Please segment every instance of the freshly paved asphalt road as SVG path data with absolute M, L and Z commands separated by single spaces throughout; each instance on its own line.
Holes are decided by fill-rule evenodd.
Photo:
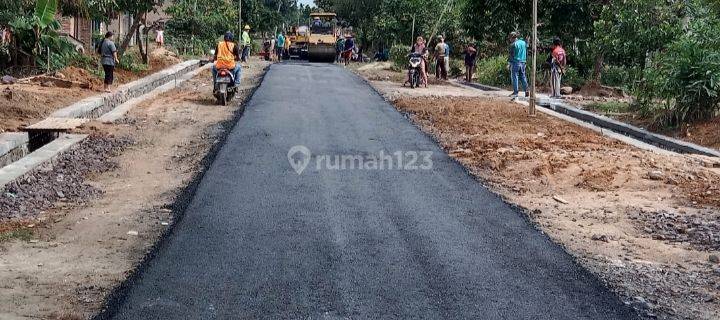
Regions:
M 622 303 L 564 252 L 526 222 L 521 215 L 484 188 L 428 138 L 379 97 L 368 85 L 342 68 L 332 65 L 299 64 L 274 64 L 204 178 L 184 218 L 119 304 L 115 319 L 563 319 L 624 319 L 632 317 Z M 334 170 L 316 167 L 315 162 L 319 155 L 361 155 L 366 160 L 382 151 L 389 154 L 399 151 L 432 151 L 432 170 Z M 309 167 L 298 175 L 287 161 L 288 150 L 295 145 L 305 145 L 313 154 Z

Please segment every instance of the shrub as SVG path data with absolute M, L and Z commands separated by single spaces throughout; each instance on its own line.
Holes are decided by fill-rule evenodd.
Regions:
M 136 73 L 148 70 L 148 66 L 142 63 L 135 54 L 128 54 L 121 55 L 120 59 L 120 63 L 118 64 L 118 68 L 130 71 Z
M 580 89 L 584 86 L 587 81 L 588 80 L 581 76 L 577 70 L 573 67 L 566 67 L 562 80 L 563 86 L 569 86 L 576 90 Z
M 394 45 L 390 51 L 390 59 L 393 63 L 392 69 L 396 71 L 403 70 L 405 69 L 408 63 L 408 59 L 407 56 L 409 52 L 409 47 L 402 45 Z
M 450 76 L 455 78 L 464 75 L 465 71 L 464 61 L 459 59 L 451 59 L 450 62 L 450 67 L 449 74 Z
M 621 113 L 630 111 L 631 107 L 629 103 L 625 102 L 610 101 L 610 102 L 593 103 L 589 105 L 590 109 L 597 110 L 607 113 Z
M 510 84 L 510 74 L 507 68 L 507 56 L 496 56 L 478 61 L 476 69 L 476 73 L 477 81 L 482 84 L 494 86 L 506 86 Z
M 603 71 L 602 75 L 601 82 L 605 85 L 616 87 L 630 87 L 632 80 L 629 72 L 626 68 L 614 66 L 606 66 Z
M 710 19 L 697 19 L 690 24 L 690 31 L 671 44 L 667 50 L 655 56 L 651 66 L 645 69 L 642 81 L 638 88 L 637 93 L 640 110 L 647 116 L 652 116 L 658 125 L 677 125 L 684 122 L 690 122 L 709 118 L 715 115 L 720 108 L 720 43 L 716 41 L 716 36 L 720 31 L 720 19 L 712 18 Z

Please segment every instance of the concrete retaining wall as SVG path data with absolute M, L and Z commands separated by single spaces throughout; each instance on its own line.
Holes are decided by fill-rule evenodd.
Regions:
M 189 60 L 176 65 L 135 81 L 120 86 L 115 92 L 89 97 L 57 111 L 50 115 L 51 117 L 64 118 L 97 118 L 121 104 L 131 99 L 147 93 L 164 84 L 177 80 L 185 74 L 199 67 L 199 60 Z
M 680 153 L 698 154 L 707 156 L 720 157 L 720 151 L 698 145 L 688 142 L 653 133 L 641 128 L 618 121 L 611 118 L 600 115 L 574 107 L 554 99 L 541 99 L 538 99 L 538 105 L 572 117 L 634 138 L 642 141 L 662 148 Z
M 28 152 L 27 143 L 28 145 L 29 138 L 27 133 L 22 133 L 11 132 L 0 134 L 0 167 L 3 167 L 25 156 Z
M 129 100 L 142 96 L 160 87 L 186 79 L 187 74 L 199 68 L 199 60 L 188 60 L 138 80 L 120 86 L 115 92 L 89 97 L 53 113 L 50 117 L 63 118 L 97 118 Z M 31 169 L 35 166 L 53 157 L 81 140 L 85 136 L 66 135 L 29 154 L 28 146 L 29 138 L 27 133 L 1 133 L 0 138 L 0 187 Z
M 62 152 L 68 149 L 77 143 L 83 140 L 87 135 L 69 135 L 63 135 L 51 142 L 21 159 L 1 168 L 0 169 L 0 189 L 10 182 L 22 176 L 37 166 L 56 157 Z
M 645 143 L 678 153 L 698 154 L 707 156 L 720 157 L 720 151 L 677 139 L 650 132 L 644 129 L 597 114 L 577 108 L 566 103 L 561 100 L 538 97 L 537 101 L 537 105 L 588 123 L 598 127 L 610 130 Z M 503 89 L 476 83 L 465 84 L 461 84 L 485 91 L 503 91 Z M 523 97 L 518 97 L 517 101 L 527 102 L 529 98 Z

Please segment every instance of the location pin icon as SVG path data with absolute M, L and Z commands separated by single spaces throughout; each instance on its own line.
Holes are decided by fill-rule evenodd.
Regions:
M 306 147 L 302 145 L 296 145 L 291 148 L 288 152 L 287 157 L 290 165 L 297 173 L 299 175 L 305 170 L 310 161 L 311 154 L 310 150 Z M 302 154 L 302 158 L 298 160 L 294 159 L 296 154 Z

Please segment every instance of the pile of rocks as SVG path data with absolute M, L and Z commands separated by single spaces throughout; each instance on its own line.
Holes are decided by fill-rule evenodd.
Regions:
M 591 268 L 609 284 L 623 284 L 612 288 L 619 292 L 626 304 L 639 312 L 642 318 L 653 319 L 708 319 L 707 310 L 712 310 L 720 297 L 720 271 L 709 269 L 698 269 L 688 270 L 678 266 L 657 264 L 638 261 L 614 261 L 598 257 L 596 261 L 601 263 L 592 263 Z
M 11 218 L 31 218 L 53 207 L 57 202 L 80 203 L 87 199 L 99 196 L 101 191 L 85 182 L 85 177 L 89 174 L 105 172 L 116 168 L 117 164 L 110 159 L 131 142 L 126 138 L 122 138 L 103 136 L 90 136 L 76 146 L 62 154 L 52 161 L 42 165 L 16 180 L 6 185 L 0 192 L 0 220 Z
M 704 212 L 699 214 L 682 214 L 674 212 L 662 211 L 655 212 L 642 210 L 630 216 L 638 223 L 640 229 L 649 234 L 655 239 L 673 242 L 683 242 L 688 243 L 700 250 L 720 250 L 720 213 L 711 211 Z

